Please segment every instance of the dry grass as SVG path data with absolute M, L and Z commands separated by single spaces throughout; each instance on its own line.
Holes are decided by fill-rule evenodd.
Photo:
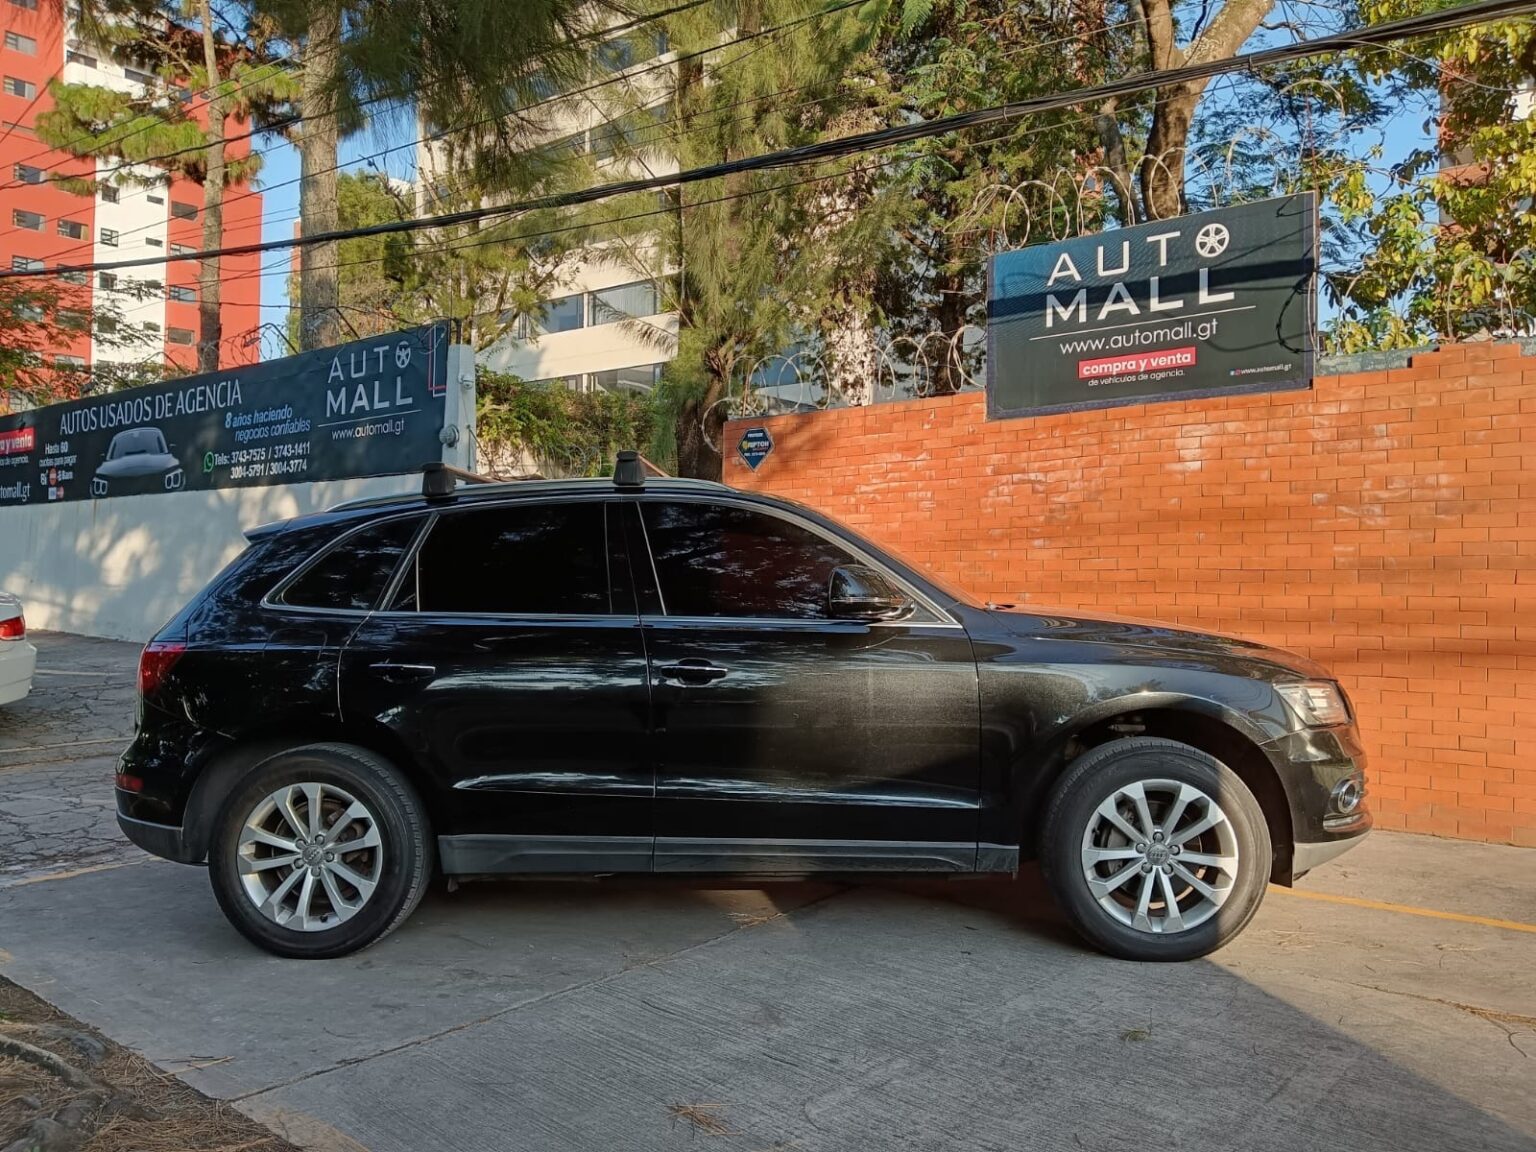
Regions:
M 169 1073 L 163 1072 L 5 980 L 0 979 L 0 1033 L 54 1053 L 102 1084 L 111 1098 L 87 1116 L 79 1130 L 91 1132 L 79 1152 L 295 1152 L 294 1147 L 235 1110 L 200 1094 Z M 53 1116 L 82 1094 L 45 1069 L 21 1059 L 0 1058 L 0 1149 L 19 1139 L 38 1117 Z M 71 1041 L 78 1036 L 90 1053 Z

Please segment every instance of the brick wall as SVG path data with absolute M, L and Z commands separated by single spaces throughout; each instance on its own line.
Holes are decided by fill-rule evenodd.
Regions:
M 974 394 L 735 423 L 726 430 L 726 482 L 793 497 L 840 517 L 985 598 L 1133 615 L 1251 637 L 1312 655 L 1341 677 L 1357 706 L 1370 757 L 1371 791 L 1381 827 L 1536 846 L 1536 361 L 1515 346 L 1465 345 L 1414 357 L 1408 368 L 1319 378 L 1313 391 L 1138 405 L 1091 412 L 988 422 L 983 396 Z M 754 474 L 733 452 L 743 427 L 768 426 L 775 448 Z

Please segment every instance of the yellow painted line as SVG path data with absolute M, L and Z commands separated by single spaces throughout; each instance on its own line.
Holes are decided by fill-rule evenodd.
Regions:
M 1536 934 L 1536 924 L 1431 909 L 1414 906 L 1306 890 L 1270 885 L 1271 891 L 1298 898 L 1343 905 L 1471 924 L 1526 933 Z
M 50 881 L 61 880 L 138 865 L 147 862 L 151 857 L 96 865 L 49 873 L 30 875 L 8 881 L 0 880 L 0 891 Z

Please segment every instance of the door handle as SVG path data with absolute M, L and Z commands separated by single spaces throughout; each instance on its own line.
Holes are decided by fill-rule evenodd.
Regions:
M 685 659 L 675 664 L 659 666 L 656 671 L 661 680 L 687 684 L 706 684 L 720 679 L 728 675 L 728 669 L 700 659 Z
M 430 679 L 436 676 L 437 670 L 434 665 L 385 662 L 370 664 L 370 670 L 379 675 L 382 679 L 393 682 L 406 682 Z

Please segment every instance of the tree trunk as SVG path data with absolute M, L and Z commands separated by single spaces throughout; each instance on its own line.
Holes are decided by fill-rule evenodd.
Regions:
M 719 481 L 723 472 L 721 438 L 725 421 L 723 409 L 718 402 L 725 393 L 724 382 L 711 372 L 703 397 L 688 400 L 679 410 L 676 432 L 678 476 Z M 721 450 L 717 451 L 714 445 L 721 445 Z
M 1188 138 L 1194 114 L 1205 85 L 1198 83 L 1159 89 L 1140 173 L 1142 200 L 1147 220 L 1167 220 L 1184 212 L 1184 177 Z
M 336 230 L 338 226 L 337 201 L 338 129 L 336 113 L 336 90 L 341 32 L 340 0 L 314 0 L 302 57 L 302 112 L 305 117 L 299 141 L 301 168 L 300 235 L 307 237 Z M 338 243 L 330 242 L 303 247 L 300 254 L 300 347 L 306 350 L 340 343 L 338 257 Z
M 1209 81 L 1200 81 L 1158 89 L 1140 175 L 1144 214 L 1148 220 L 1168 219 L 1181 213 L 1185 206 L 1184 179 L 1189 134 L 1194 112 Z M 1141 0 L 1151 67 L 1160 70 L 1230 58 L 1238 52 L 1275 5 L 1275 0 L 1225 0 L 1210 22 L 1186 49 L 1178 48 L 1170 0 Z
M 222 208 L 226 182 L 226 152 L 225 129 L 228 99 L 221 91 L 222 78 L 219 69 L 210 0 L 200 0 L 199 11 L 208 88 L 212 95 L 207 105 L 208 130 L 204 182 L 202 245 L 205 250 L 217 250 L 223 243 Z M 219 371 L 222 336 L 220 260 L 215 256 L 202 258 L 199 267 L 199 336 L 197 348 L 197 370 L 202 373 Z

